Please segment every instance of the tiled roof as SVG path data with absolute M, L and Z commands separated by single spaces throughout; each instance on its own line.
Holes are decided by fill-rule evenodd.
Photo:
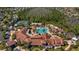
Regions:
M 16 39 L 22 41 L 28 41 L 28 36 L 21 32 L 22 31 L 17 31 L 16 34 Z
M 63 38 L 62 38 L 58 36 L 54 35 L 51 39 L 48 40 L 49 45 L 63 45 L 64 43 L 64 42 Z
M 37 36 L 39 35 L 32 37 L 30 38 L 33 39 L 41 39 L 46 40 L 44 39 L 49 39 L 51 37 L 48 35 Z
M 43 44 L 44 40 L 40 39 L 32 39 L 32 41 L 31 45 L 40 45 L 41 46 Z
M 8 40 L 10 41 L 7 41 L 8 46 L 12 46 L 12 45 L 16 44 L 16 42 L 12 40 L 13 41 Z
M 33 36 L 35 37 L 31 37 L 31 39 L 42 39 L 42 37 L 40 36 Z

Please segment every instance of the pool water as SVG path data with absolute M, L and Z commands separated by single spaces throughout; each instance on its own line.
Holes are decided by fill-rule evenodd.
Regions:
M 43 27 L 39 27 L 36 29 L 36 33 L 39 34 L 46 34 L 48 30 L 46 29 L 48 28 Z

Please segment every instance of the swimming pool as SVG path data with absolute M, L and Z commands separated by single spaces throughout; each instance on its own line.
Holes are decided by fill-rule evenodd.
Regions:
M 37 27 L 36 32 L 38 34 L 46 34 L 48 31 L 48 29 L 44 27 Z

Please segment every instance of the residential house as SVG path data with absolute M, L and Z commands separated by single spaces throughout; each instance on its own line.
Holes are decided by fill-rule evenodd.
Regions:
M 29 39 L 28 35 L 24 34 L 24 31 L 22 29 L 18 29 L 18 31 L 16 31 L 15 36 L 16 34 L 16 39 L 21 42 L 28 42 L 26 43 L 30 42 L 30 37 Z M 26 32 L 25 31 L 25 33 L 26 33 Z
M 44 40 L 40 39 L 32 39 L 31 41 L 31 45 L 36 46 L 42 46 L 44 42 Z
M 47 40 L 49 45 L 55 46 L 59 46 L 64 45 L 64 41 L 63 38 L 60 37 L 56 35 L 54 35 L 49 39 Z

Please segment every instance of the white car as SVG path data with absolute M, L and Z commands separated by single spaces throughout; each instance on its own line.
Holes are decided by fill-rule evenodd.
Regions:
M 76 41 L 79 40 L 75 37 L 73 37 L 72 40 Z

